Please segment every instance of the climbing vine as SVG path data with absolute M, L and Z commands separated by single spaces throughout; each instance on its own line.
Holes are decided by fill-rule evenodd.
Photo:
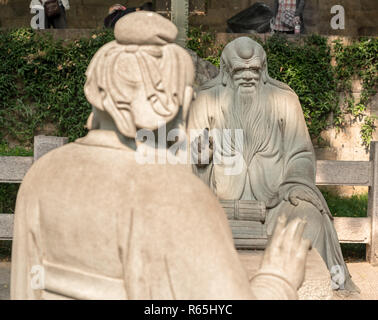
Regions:
M 310 135 L 314 138 L 320 139 L 320 133 L 330 125 L 336 125 L 339 120 L 340 113 L 338 103 L 337 85 L 331 61 L 330 48 L 328 47 L 326 38 L 316 35 L 305 37 L 303 41 L 288 41 L 287 38 L 280 36 L 274 36 L 269 38 L 262 44 L 267 53 L 268 67 L 270 76 L 287 84 L 295 91 L 299 98 Z
M 94 53 L 104 44 L 113 39 L 113 35 L 107 31 L 94 34 L 90 37 L 78 40 L 64 42 L 60 40 L 55 40 L 49 35 L 39 33 L 29 29 L 18 29 L 0 33 L 0 145 L 10 141 L 25 147 L 31 147 L 33 136 L 40 132 L 48 131 L 52 134 L 69 137 L 71 141 L 76 138 L 85 134 L 84 124 L 90 111 L 90 106 L 84 95 L 83 88 L 85 81 L 85 71 Z
M 372 135 L 376 127 L 375 125 L 376 117 L 368 115 L 368 105 L 372 98 L 377 92 L 378 60 L 377 52 L 378 52 L 378 38 L 363 38 L 358 41 L 353 41 L 352 43 L 344 45 L 340 40 L 334 40 L 333 52 L 336 63 L 335 72 L 337 80 L 338 90 L 345 93 L 343 104 L 346 112 L 351 114 L 356 118 L 363 120 L 361 128 L 361 138 L 364 145 L 369 147 L 372 137 Z M 362 80 L 362 88 L 359 99 L 354 99 L 352 87 L 352 81 L 357 81 Z
M 220 56 L 224 46 L 222 45 L 217 45 L 215 40 L 216 38 L 214 33 L 205 31 L 203 27 L 201 26 L 197 28 L 189 28 L 188 35 L 186 47 L 196 52 L 198 56 L 206 60 L 219 67 Z

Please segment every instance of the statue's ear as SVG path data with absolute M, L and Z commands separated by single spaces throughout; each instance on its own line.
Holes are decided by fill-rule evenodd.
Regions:
M 228 82 L 229 78 L 229 76 L 227 72 L 228 71 L 222 70 L 222 76 L 221 74 L 222 78 L 222 82 L 223 86 L 226 86 Z
M 268 80 L 268 72 L 267 63 L 266 54 L 264 53 L 262 70 L 261 74 L 261 78 L 264 84 L 266 84 Z
M 222 85 L 225 86 L 227 85 L 229 78 L 228 69 L 227 71 L 227 66 L 222 56 L 220 60 L 220 73 Z
M 264 86 L 267 82 L 268 75 L 267 74 L 267 70 L 265 67 L 262 71 L 261 77 L 264 84 Z

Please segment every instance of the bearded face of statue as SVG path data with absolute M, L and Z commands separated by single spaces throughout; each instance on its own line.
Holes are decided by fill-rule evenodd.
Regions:
M 259 58 L 256 58 L 251 61 L 243 61 L 241 60 L 231 64 L 231 75 L 230 75 L 234 85 L 234 88 L 241 93 L 255 93 L 259 82 L 261 77 L 261 62 Z
M 256 93 L 259 84 L 262 77 L 262 72 L 264 61 L 264 50 L 260 45 L 250 39 L 245 37 L 241 37 L 228 44 L 225 48 L 222 54 L 222 59 L 221 63 L 223 64 L 223 71 L 228 74 L 228 79 L 231 83 L 231 85 L 236 92 L 250 94 Z
M 227 75 L 227 86 L 234 91 L 227 107 L 228 112 L 225 113 L 225 124 L 227 128 L 234 129 L 242 129 L 244 134 L 243 150 L 243 155 L 246 162 L 249 163 L 262 144 L 267 135 L 266 121 L 267 107 L 261 99 L 261 90 L 263 82 L 263 76 L 264 56 L 262 48 L 249 39 L 239 38 L 232 43 L 224 52 L 223 57 L 224 67 L 224 71 Z
M 247 47 L 248 50 L 241 51 L 245 48 L 237 47 L 230 51 L 229 60 L 226 68 L 232 89 L 233 87 L 233 98 L 229 110 L 235 109 L 238 111 L 230 113 L 230 125 L 234 124 L 242 125 L 246 121 L 250 122 L 251 117 L 255 118 L 256 114 L 261 112 L 261 107 L 259 99 L 259 93 L 262 71 L 262 60 L 253 47 Z

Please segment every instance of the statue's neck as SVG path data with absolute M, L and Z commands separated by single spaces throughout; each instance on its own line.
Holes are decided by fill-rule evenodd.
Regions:
M 180 127 L 184 132 L 185 129 L 179 120 L 171 121 L 169 127 L 168 125 L 164 131 L 159 133 L 159 129 L 152 131 L 147 139 L 141 139 L 144 137 L 139 137 L 139 139 L 127 137 L 120 133 L 114 121 L 110 115 L 106 112 L 98 110 L 93 107 L 94 118 L 94 122 L 93 129 L 109 132 L 114 132 L 111 136 L 116 137 L 119 142 L 136 152 L 137 148 L 143 146 L 144 150 L 155 149 L 154 152 L 168 150 L 173 143 L 167 141 L 167 133 L 172 129 L 176 129 Z M 177 118 L 180 118 L 180 114 L 178 114 Z
M 109 114 L 105 112 L 96 110 L 93 110 L 95 119 L 95 124 L 96 122 L 94 129 L 114 132 L 119 141 L 126 146 L 131 149 L 136 150 L 137 146 L 136 145 L 135 139 L 127 137 L 121 134 L 118 129 L 115 123 Z

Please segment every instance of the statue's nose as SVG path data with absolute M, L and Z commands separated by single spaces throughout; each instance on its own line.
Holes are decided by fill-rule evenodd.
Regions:
M 243 74 L 243 79 L 246 80 L 252 80 L 253 78 L 253 73 L 250 71 L 245 71 Z

